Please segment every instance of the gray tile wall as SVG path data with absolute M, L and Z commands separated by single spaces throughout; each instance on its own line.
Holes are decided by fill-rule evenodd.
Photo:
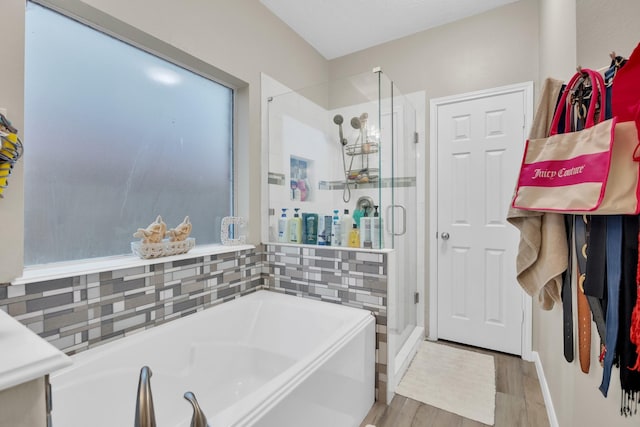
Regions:
M 152 327 L 263 288 L 285 293 L 369 310 L 376 316 L 376 399 L 385 400 L 387 385 L 387 286 L 386 255 L 374 253 L 306 246 L 261 245 L 254 249 L 169 262 L 159 262 L 151 265 L 14 286 L 0 285 L 0 307 L 61 350 L 70 355 L 138 331 Z
M 146 328 L 151 327 L 237 297 L 263 287 L 262 272 L 262 246 L 254 250 L 247 250 L 150 265 L 22 285 L 0 286 L 0 309 L 4 310 L 67 354 L 72 354 Z

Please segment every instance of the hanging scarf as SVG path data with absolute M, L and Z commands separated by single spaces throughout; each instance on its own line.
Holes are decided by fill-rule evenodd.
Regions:
M 640 266 L 638 262 L 639 228 L 639 216 L 624 216 L 623 221 L 623 235 L 622 270 L 620 292 L 620 310 L 618 344 L 617 350 L 619 357 L 621 386 L 622 390 L 621 397 L 621 414 L 627 416 L 635 414 L 640 400 L 640 372 L 632 369 L 637 362 L 639 354 L 633 341 L 634 329 L 633 323 L 635 318 L 636 325 L 634 330 L 639 331 L 638 316 L 634 310 L 638 311 L 637 299 L 640 295 L 637 288 L 640 281 Z

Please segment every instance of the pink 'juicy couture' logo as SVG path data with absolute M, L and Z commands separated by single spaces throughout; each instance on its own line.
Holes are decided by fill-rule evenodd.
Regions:
M 544 169 L 538 168 L 534 169 L 534 173 L 531 179 L 539 179 L 537 178 L 550 179 L 568 177 L 577 175 L 582 174 L 584 169 L 586 165 L 583 164 L 579 166 L 568 168 L 564 167 L 556 170 L 548 169 Z
M 523 164 L 521 170 L 519 181 L 519 186 L 554 187 L 559 187 L 587 183 L 601 183 L 605 181 L 607 176 L 610 162 L 610 152 L 599 152 L 585 155 L 577 156 L 571 159 L 563 160 L 550 160 Z

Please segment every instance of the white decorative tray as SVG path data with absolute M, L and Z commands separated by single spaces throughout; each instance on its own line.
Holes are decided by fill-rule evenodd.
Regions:
M 131 242 L 131 248 L 134 254 L 144 259 L 156 258 L 161 257 L 181 254 L 186 253 L 195 246 L 195 238 L 188 238 L 183 241 L 178 241 L 172 242 L 168 240 L 164 240 L 159 243 L 142 243 L 141 241 Z

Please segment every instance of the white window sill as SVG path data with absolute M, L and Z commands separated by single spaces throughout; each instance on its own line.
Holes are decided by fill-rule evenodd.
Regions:
M 32 266 L 25 268 L 22 276 L 12 281 L 11 285 L 18 285 L 90 274 L 169 262 L 211 255 L 230 253 L 244 250 L 255 249 L 254 245 L 245 245 L 228 246 L 220 245 L 198 245 L 187 253 L 183 254 L 151 259 L 141 259 L 134 255 L 125 255 L 67 262 L 55 263 Z

